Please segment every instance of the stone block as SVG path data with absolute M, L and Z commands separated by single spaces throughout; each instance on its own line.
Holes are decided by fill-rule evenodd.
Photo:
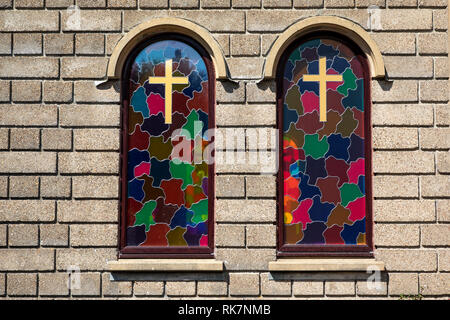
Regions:
M 44 102 L 63 103 L 69 103 L 73 101 L 73 86 L 72 82 L 58 81 L 45 81 L 43 84 L 43 98 Z
M 72 131 L 67 129 L 55 128 L 42 129 L 42 146 L 44 150 L 72 150 Z
M 374 229 L 374 241 L 378 246 L 403 247 L 420 246 L 420 241 L 419 239 L 420 235 L 419 226 L 410 224 L 375 224 Z
M 276 244 L 276 225 L 251 225 L 247 225 L 246 230 L 247 247 L 274 247 Z
M 237 8 L 260 8 L 261 6 L 261 1 L 263 0 L 232 0 L 232 7 Z
M 377 104 L 373 106 L 372 113 L 372 121 L 374 125 L 385 125 L 408 126 L 432 126 L 434 121 L 433 106 L 429 105 L 406 105 L 402 104 L 398 105 Z M 404 117 L 406 113 L 407 117 Z
M 15 249 L 10 248 L 6 249 L 0 249 L 0 270 L 3 271 L 53 271 L 54 269 L 54 250 L 49 248 L 29 249 Z
M 437 225 L 421 225 L 421 242 L 423 246 L 439 246 L 446 247 L 450 246 L 450 225 L 444 224 Z
M 75 100 L 79 103 L 119 103 L 120 101 L 119 86 L 117 82 L 110 86 L 97 88 L 94 81 L 75 81 L 74 84 Z M 104 119 L 100 115 L 96 115 L 97 118 Z M 113 115 L 112 120 L 117 119 Z
M 372 81 L 372 101 L 377 103 L 396 102 L 418 102 L 418 85 L 417 81 L 413 80 L 399 80 L 392 82 L 376 81 Z
M 418 177 L 414 176 L 392 176 L 378 175 L 373 177 L 373 193 L 374 197 L 379 198 L 414 198 L 418 197 L 418 185 Z
M 10 148 L 13 150 L 38 150 L 40 147 L 40 130 L 37 128 L 12 128 L 10 132 Z
M 419 10 L 415 9 L 392 9 L 388 10 L 382 10 L 380 18 L 380 24 L 372 29 L 379 31 L 402 31 L 406 30 L 423 31 L 432 30 L 432 10 L 426 9 Z
M 95 150 L 110 151 L 118 151 L 120 146 L 120 135 L 119 130 L 115 129 L 74 129 L 74 146 L 75 150 L 86 150 L 91 151 Z
M 42 32 L 47 31 L 59 31 L 59 13 L 56 11 L 30 10 L 2 10 L 0 13 L 0 29 L 3 32 L 27 32 L 38 31 Z
M 107 58 L 101 57 L 69 57 L 61 59 L 61 75 L 63 78 L 67 78 L 71 79 L 75 78 L 80 79 L 80 78 L 89 79 L 98 79 L 103 78 L 106 74 L 106 70 L 108 61 Z
M 58 117 L 58 110 L 57 106 L 53 105 L 0 105 L 0 125 L 28 126 L 56 126 Z M 22 116 L 17 117 L 18 113 Z
M 229 288 L 231 296 L 260 296 L 260 281 L 259 274 L 255 273 L 229 273 Z
M 236 83 L 228 81 L 216 81 L 216 99 L 218 103 L 239 102 L 245 102 L 245 85 L 242 83 Z
M 78 224 L 80 225 L 72 224 L 70 227 L 70 242 L 72 247 L 96 247 L 117 246 L 118 233 L 118 229 L 117 225 L 110 224 L 92 225 Z
M 59 64 L 58 59 L 49 57 L 14 57 L 2 56 L 0 59 L 0 77 L 5 78 L 41 78 L 39 79 L 55 78 L 59 76 Z M 1 16 L 3 12 L 0 12 L 0 21 L 2 21 Z M 14 23 L 15 26 L 18 23 Z
M 12 34 L 10 33 L 3 33 L 1 34 L 0 35 L 0 54 L 4 54 L 7 55 L 11 54 L 12 50 Z M 1 7 L 1 3 L 0 5 Z
M 447 80 L 429 80 L 427 81 L 420 81 L 420 98 L 421 102 L 449 102 L 449 85 Z
M 235 34 L 231 36 L 231 55 L 236 56 L 256 56 L 260 55 L 260 36 L 252 34 Z
M 374 40 L 383 54 L 407 54 L 414 55 L 416 52 L 416 39 L 414 33 L 405 33 L 401 32 L 397 33 L 387 33 L 382 32 L 378 33 L 371 33 L 371 36 Z
M 57 224 L 42 224 L 40 227 L 40 245 L 46 247 L 61 247 L 68 246 L 69 238 L 69 231 L 67 225 Z
M 11 90 L 11 85 L 10 81 L 8 81 L 0 80 L 0 102 L 10 102 L 11 96 L 10 92 Z
M 271 222 L 275 221 L 276 209 L 276 205 L 275 200 L 218 200 L 216 203 L 216 220 L 219 222 Z
M 73 178 L 73 198 L 118 198 L 118 188 L 119 184 L 118 177 L 114 176 L 77 176 Z
M 373 163 L 374 173 L 403 173 L 416 174 L 435 173 L 434 158 L 434 154 L 430 152 L 414 151 L 380 151 L 374 152 L 373 159 Z M 410 160 L 414 158 L 414 162 Z
M 357 295 L 360 296 L 386 296 L 387 294 L 387 285 L 386 281 L 381 281 L 374 283 L 375 282 L 361 281 L 357 281 L 356 284 Z
M 196 285 L 195 281 L 170 281 L 166 282 L 166 292 L 167 296 L 171 297 L 172 296 L 195 296 L 196 292 Z
M 209 296 L 207 297 L 216 296 L 227 296 L 228 289 L 228 285 L 227 282 L 219 281 L 198 281 L 197 284 L 197 291 L 199 296 Z
M 57 201 L 58 215 L 58 221 L 63 222 L 118 222 L 118 205 L 117 201 L 111 200 L 83 200 L 79 201 Z
M 32 80 L 19 80 L 17 81 L 12 81 L 12 98 L 13 102 L 21 103 L 30 102 L 40 102 L 42 98 L 41 89 L 41 82 Z
M 246 191 L 247 197 L 276 197 L 276 180 L 274 176 L 268 175 L 250 175 L 246 177 Z
M 408 128 L 400 127 L 402 128 L 391 127 L 387 128 L 375 127 L 373 130 L 373 147 L 376 149 L 383 149 L 387 150 L 392 149 L 417 149 L 419 137 L 417 128 Z
M 247 102 L 252 103 L 260 103 L 269 102 L 276 103 L 276 85 L 275 81 L 264 81 L 257 83 L 249 82 L 246 87 L 247 89 L 246 96 L 247 94 Z
M 264 296 L 291 296 L 291 281 L 285 281 L 269 279 L 269 273 L 261 273 L 260 275 L 261 287 L 261 294 Z
M 431 250 L 401 249 L 377 249 L 376 254 L 377 260 L 380 260 L 384 262 L 387 271 L 437 271 L 437 257 L 436 252 Z
M 109 32 L 114 31 L 121 31 L 121 12 L 114 10 L 107 10 L 103 11 L 97 10 L 81 10 L 79 16 L 79 20 L 74 21 L 72 15 L 73 13 L 69 11 L 61 11 L 61 27 L 64 32 L 71 31 L 105 31 Z
M 441 197 L 447 197 L 450 195 L 450 191 L 448 187 L 450 184 L 450 176 L 446 175 L 439 175 L 437 176 L 427 176 L 421 177 L 421 184 L 420 182 L 421 189 L 421 193 L 422 197 L 426 198 Z
M 70 277 L 79 276 L 79 286 L 72 286 L 71 290 L 72 296 L 100 296 L 101 288 L 100 277 L 100 273 L 80 273 L 76 275 L 72 273 Z M 71 279 L 72 284 L 75 282 Z
M 113 105 L 68 105 L 60 107 L 60 125 L 64 127 L 74 127 L 97 126 L 118 126 L 120 115 L 119 106 Z
M 7 292 L 9 296 L 36 296 L 37 290 L 37 275 L 32 273 L 7 273 Z
M 57 270 L 66 271 L 73 266 L 79 267 L 81 271 L 85 270 L 94 271 L 100 271 L 105 270 L 108 261 L 115 260 L 117 259 L 117 255 L 116 248 L 62 248 L 60 249 L 56 249 L 56 266 Z M 52 265 L 53 267 L 53 259 L 51 259 Z
M 417 273 L 389 273 L 389 295 L 399 296 L 400 295 L 414 295 L 418 294 L 418 277 Z
M 47 55 L 70 55 L 74 53 L 74 34 L 44 34 L 44 50 Z
M 355 282 L 353 281 L 326 281 L 325 284 L 325 294 L 328 296 L 354 296 L 355 294 Z
M 0 172 L 3 173 L 56 173 L 56 154 L 52 152 L 0 152 L 0 163 L 6 164 L 0 168 Z
M 103 152 L 67 152 L 67 153 L 58 153 L 58 162 L 59 172 L 65 174 L 69 173 L 74 174 L 84 173 L 85 174 L 113 174 L 119 172 L 119 158 L 117 153 Z
M 111 297 L 120 296 L 131 296 L 132 292 L 132 281 L 115 281 L 111 280 L 111 274 L 109 273 L 103 273 L 102 276 L 102 292 L 104 296 L 113 296 Z
M 322 281 L 294 281 L 293 284 L 293 292 L 294 296 L 323 296 L 324 294 L 324 282 Z
M 9 149 L 9 129 L 7 128 L 0 128 L 0 150 L 5 150 Z
M 34 247 L 38 245 L 38 236 L 39 230 L 38 225 L 28 224 L 11 224 L 8 228 L 8 241 L 10 247 Z
M 448 209 L 450 205 L 450 200 L 437 200 L 436 203 L 436 207 L 438 219 L 438 221 L 443 222 L 449 222 L 450 220 L 450 212 Z
M 217 247 L 245 247 L 245 226 L 241 225 L 217 224 L 215 232 L 216 232 L 215 237 Z
M 42 34 L 38 33 L 17 33 L 13 35 L 13 43 L 14 53 L 20 55 L 22 54 L 27 55 L 42 55 Z
M 237 198 L 241 198 L 245 197 L 244 179 L 243 177 L 228 175 L 221 175 L 216 177 L 216 197 Z
M 450 292 L 449 290 L 450 286 L 450 273 L 426 274 L 423 273 L 419 275 L 420 289 L 421 287 L 420 293 L 425 296 L 431 295 L 434 296 L 448 296 Z
M 373 204 L 373 210 L 376 223 L 377 222 L 429 222 L 436 221 L 435 204 L 433 200 L 375 200 Z
M 23 222 L 49 222 L 54 221 L 55 217 L 55 202 L 48 200 L 0 200 L 0 221 Z
M 69 296 L 69 273 L 40 273 L 39 276 L 39 296 Z
M 275 125 L 276 121 L 276 109 L 274 105 L 219 105 L 216 110 L 217 126 L 253 126 L 258 125 L 262 126 L 267 125 Z
M 162 282 L 146 281 L 136 281 L 134 284 L 134 295 L 137 296 L 162 296 L 164 292 L 164 283 Z
M 140 0 L 139 3 L 140 8 L 146 9 L 149 8 L 153 9 L 156 8 L 168 8 L 168 1 L 170 0 Z
M 410 56 L 412 57 L 404 56 L 386 56 L 384 58 L 386 69 L 388 72 L 390 78 L 432 78 L 433 74 L 433 60 L 431 57 L 427 57 L 419 56 L 421 57 Z
M 437 149 L 441 149 L 448 150 L 450 147 L 450 128 L 420 128 L 420 144 L 422 149 L 430 149 L 434 150 Z
M 443 33 L 426 33 L 418 34 L 418 50 L 419 54 L 447 54 L 448 50 L 448 38 L 447 33 L 441 32 Z
M 76 54 L 83 55 L 100 55 L 104 54 L 105 42 L 105 37 L 103 34 L 91 33 L 80 33 L 75 35 L 75 50 Z
M 216 250 L 216 256 L 218 260 L 223 260 L 225 264 L 226 270 L 234 270 L 238 271 L 247 270 L 267 270 L 269 261 L 274 261 L 276 256 L 275 253 L 275 249 L 239 249 L 235 248 L 231 249 L 225 248 L 220 248 Z
M 264 61 L 261 57 L 234 57 L 227 59 L 227 62 L 232 79 L 257 79 L 261 78 L 262 70 L 263 65 Z

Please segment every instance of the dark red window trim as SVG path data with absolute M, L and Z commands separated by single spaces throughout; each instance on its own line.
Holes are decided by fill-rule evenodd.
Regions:
M 283 53 L 278 63 L 277 72 L 277 126 L 279 133 L 279 166 L 277 176 L 277 208 L 278 212 L 277 227 L 277 256 L 282 257 L 305 256 L 356 257 L 373 257 L 373 211 L 372 176 L 373 176 L 372 165 L 371 101 L 370 71 L 367 59 L 361 49 L 348 39 L 342 35 L 331 32 L 315 32 L 300 38 L 296 40 L 287 47 Z M 291 53 L 302 43 L 316 38 L 330 38 L 340 42 L 346 45 L 353 50 L 363 66 L 364 78 L 364 111 L 365 143 L 365 167 L 366 177 L 365 181 L 366 199 L 366 237 L 367 245 L 286 245 L 284 241 L 284 212 L 283 208 L 284 204 L 283 197 L 284 193 L 283 174 L 283 152 L 282 148 L 283 124 L 283 98 L 282 91 L 284 67 Z
M 145 40 L 133 49 L 127 58 L 122 74 L 121 81 L 121 121 L 120 132 L 121 136 L 120 155 L 120 177 L 119 204 L 120 208 L 119 231 L 119 247 L 118 258 L 214 258 L 214 226 L 215 222 L 214 213 L 215 189 L 215 167 L 214 163 L 208 165 L 208 172 L 209 176 L 208 185 L 208 247 L 148 247 L 126 246 L 126 225 L 127 195 L 127 171 L 128 117 L 129 95 L 129 83 L 131 67 L 137 55 L 147 46 L 155 42 L 165 40 L 177 40 L 186 43 L 195 49 L 204 60 L 208 73 L 209 105 L 209 128 L 215 128 L 215 74 L 212 61 L 205 49 L 192 39 L 184 35 L 173 33 L 163 33 Z

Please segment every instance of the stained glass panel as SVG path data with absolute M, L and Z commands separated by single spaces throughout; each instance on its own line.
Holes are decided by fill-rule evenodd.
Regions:
M 282 88 L 283 102 L 283 150 L 282 167 L 283 179 L 284 243 L 302 245 L 366 245 L 365 139 L 364 112 L 364 70 L 361 61 L 352 49 L 343 43 L 330 38 L 317 38 L 304 42 L 293 50 L 285 63 Z
M 137 56 L 132 64 L 129 85 L 127 177 L 126 246 L 153 247 L 208 247 L 208 208 L 209 202 L 208 179 L 208 164 L 202 159 L 194 158 L 195 146 L 199 146 L 202 151 L 208 143 L 207 132 L 209 125 L 209 96 L 208 71 L 202 56 L 192 47 L 186 43 L 176 40 L 162 40 L 148 45 Z M 179 147 L 187 144 L 188 150 Z

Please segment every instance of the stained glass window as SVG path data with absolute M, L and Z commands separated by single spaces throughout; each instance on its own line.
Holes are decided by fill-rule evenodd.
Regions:
M 127 101 L 124 105 L 126 115 L 127 131 L 124 143 L 126 163 L 126 170 L 121 177 L 127 182 L 122 184 L 122 188 L 126 189 L 122 219 L 122 253 L 131 255 L 135 253 L 212 253 L 211 229 L 212 225 L 210 213 L 212 206 L 213 166 L 202 155 L 210 141 L 208 137 L 208 129 L 214 127 L 212 94 L 214 83 L 210 60 L 198 45 L 191 40 L 180 36 L 172 35 L 154 41 L 150 41 L 136 51 L 130 62 L 126 76 L 127 94 Z
M 279 177 L 282 193 L 280 217 L 281 251 L 334 251 L 338 248 L 346 251 L 351 247 L 358 252 L 370 250 L 371 240 L 367 232 L 370 201 L 366 187 L 371 173 L 370 158 L 367 154 L 370 146 L 370 108 L 367 97 L 369 80 L 367 64 L 362 54 L 350 44 L 332 36 L 314 36 L 290 46 L 286 51 L 279 70 L 281 99 L 282 117 L 279 126 L 282 131 L 282 161 Z

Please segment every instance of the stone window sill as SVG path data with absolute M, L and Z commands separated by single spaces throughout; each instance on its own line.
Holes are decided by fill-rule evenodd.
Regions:
M 318 272 L 355 271 L 361 271 L 365 272 L 375 269 L 381 271 L 386 270 L 383 261 L 377 261 L 372 258 L 318 258 L 285 258 L 270 262 L 269 263 L 269 272 L 284 272 L 288 271 L 297 272 Z
M 219 272 L 223 271 L 223 261 L 212 259 L 120 259 L 117 261 L 108 261 L 107 268 L 109 272 Z

